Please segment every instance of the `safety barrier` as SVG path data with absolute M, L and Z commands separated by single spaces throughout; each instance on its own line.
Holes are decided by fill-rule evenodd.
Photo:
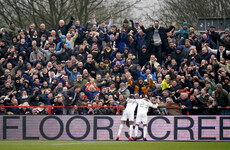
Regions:
M 0 108 L 48 108 L 48 115 L 49 115 L 53 114 L 51 112 L 53 108 L 115 108 L 117 109 L 117 113 L 115 114 L 120 115 L 120 109 L 124 108 L 124 106 L 76 106 L 78 107 L 72 106 L 0 106 Z M 162 108 L 173 109 L 180 109 L 183 107 L 170 106 L 166 106 L 168 107 L 164 107 Z M 219 109 L 230 109 L 230 107 L 219 107 Z M 212 109 L 215 107 L 205 107 L 205 109 Z M 189 111 L 187 111 L 187 115 L 189 115 Z

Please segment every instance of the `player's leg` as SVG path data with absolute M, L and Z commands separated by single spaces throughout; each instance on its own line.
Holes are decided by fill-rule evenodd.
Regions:
M 125 111 L 121 118 L 121 123 L 119 127 L 118 134 L 116 138 L 116 141 L 118 141 L 122 130 L 126 120 L 127 120 L 127 115 Z
M 136 124 L 135 127 L 135 136 L 134 141 L 138 140 L 137 139 L 139 127 L 139 124 Z
M 145 115 L 142 117 L 143 127 L 143 140 L 146 141 L 148 140 L 146 139 L 147 133 L 147 115 Z
M 120 134 L 125 123 L 125 122 L 128 118 L 127 110 L 126 112 L 125 110 L 121 118 L 121 122 L 118 133 L 118 136 L 120 136 Z
M 139 127 L 139 125 L 141 122 L 141 115 L 139 114 L 137 114 L 136 123 L 135 127 L 135 131 L 134 134 L 135 132 L 135 136 L 134 140 L 136 141 L 137 139 Z
M 121 121 L 120 128 L 119 126 L 118 136 L 120 136 L 122 130 L 125 123 L 125 121 Z
M 134 121 L 129 121 L 129 126 L 130 124 L 129 131 L 129 140 L 132 141 L 133 141 L 132 135 L 133 129 L 133 125 Z
M 143 127 L 143 140 L 146 141 L 147 141 L 146 137 L 147 133 L 147 124 L 144 124 Z
M 130 125 L 129 130 L 129 140 L 133 141 L 132 136 L 133 131 L 134 117 L 134 113 L 135 112 L 129 114 L 129 127 Z

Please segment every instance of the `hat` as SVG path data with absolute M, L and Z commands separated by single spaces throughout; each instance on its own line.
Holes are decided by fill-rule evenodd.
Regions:
M 144 45 L 143 44 L 142 49 L 147 49 L 146 45 Z
M 10 23 L 10 25 L 15 24 L 12 20 Z
M 176 50 L 180 50 L 181 52 L 182 48 L 181 46 L 177 46 L 176 49 Z
M 185 22 L 183 23 L 183 27 L 184 25 L 188 26 L 188 24 L 189 23 Z
M 77 65 L 73 65 L 72 69 L 76 69 L 75 68 L 77 69 L 78 68 Z
M 217 28 L 213 25 L 211 25 L 210 28 Z
M 128 66 L 125 66 L 124 69 L 129 69 Z
M 223 89 L 222 88 L 222 83 L 221 85 L 220 83 L 215 86 L 217 88 Z
M 71 27 L 72 29 L 76 29 L 76 28 L 73 24 Z
M 136 20 L 134 23 L 137 24 L 140 22 Z
M 129 49 L 126 45 L 124 48 L 125 51 L 125 49 L 129 50 Z
M 67 37 L 65 35 L 61 35 L 60 38 L 62 39 Z
M 125 19 L 123 23 L 129 23 L 127 19 Z
M 229 32 L 229 28 L 227 28 L 226 27 L 225 32 Z
M 196 65 L 196 63 L 193 59 L 190 63 L 193 63 L 193 65 Z

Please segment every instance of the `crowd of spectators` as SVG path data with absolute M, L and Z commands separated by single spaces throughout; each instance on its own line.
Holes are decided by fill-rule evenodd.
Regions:
M 205 33 L 199 33 L 185 21 L 180 29 L 176 29 L 176 21 L 169 26 L 163 25 L 158 21 L 154 21 L 152 26 L 148 28 L 144 27 L 142 22 L 124 19 L 122 26 L 113 25 L 113 15 L 111 15 L 108 26 L 105 21 L 98 22 L 94 13 L 91 20 L 83 27 L 80 22 L 72 17 L 67 25 L 62 19 L 55 29 L 46 29 L 46 24 L 41 24 L 39 28 L 32 23 L 27 30 L 19 29 L 15 23 L 11 22 L 9 26 L 1 28 L 0 33 L 0 106 L 74 106 L 74 108 L 52 108 L 52 114 L 59 115 L 63 114 L 98 115 L 115 115 L 117 112 L 116 108 L 80 108 L 77 106 L 125 106 L 126 100 L 132 93 L 139 97 L 146 97 L 154 103 L 159 103 L 159 109 L 149 109 L 149 115 L 178 115 L 182 114 L 201 115 L 208 115 L 229 114 L 230 100 L 230 37 L 229 28 L 224 31 L 215 31 L 215 26 L 211 26 Z M 0 107 L 0 115 L 13 114 L 17 115 L 38 114 L 46 115 L 49 111 L 44 108 L 6 108 Z M 164 107 L 174 106 L 179 108 L 167 109 Z M 226 109 L 219 109 L 224 106 Z

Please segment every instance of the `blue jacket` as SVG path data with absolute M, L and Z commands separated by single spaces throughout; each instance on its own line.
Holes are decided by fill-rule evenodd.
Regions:
M 86 86 L 85 85 L 82 89 L 82 91 L 86 94 L 87 98 L 91 101 L 95 98 L 93 97 L 99 93 L 99 91 L 97 90 L 94 92 L 87 91 L 85 90 Z
M 71 71 L 69 71 L 69 70 L 66 66 L 64 67 L 66 74 L 67 72 L 67 74 L 69 78 L 69 82 L 70 80 L 72 84 L 74 80 L 77 79 L 77 74 L 78 76 L 79 72 L 75 73 Z
M 56 51 L 60 51 L 61 49 L 61 45 L 63 45 L 67 43 L 68 44 L 68 48 L 71 48 L 71 44 L 70 43 L 65 41 L 64 43 L 62 40 L 63 38 L 67 38 L 66 37 L 65 35 L 61 35 L 60 38 L 61 42 L 58 43 L 56 47 Z
M 141 77 L 145 80 L 146 80 L 148 76 L 146 74 L 142 74 L 141 71 L 137 70 L 137 73 L 139 77 Z M 151 74 L 152 76 L 153 81 L 156 81 L 156 78 L 154 74 Z
M 141 50 L 143 45 L 146 45 L 146 40 L 147 34 L 146 36 L 145 32 L 143 36 L 141 36 L 137 33 L 135 36 L 137 40 L 137 47 L 139 51 Z
M 200 53 L 201 58 L 207 60 L 208 62 L 212 54 L 208 52 L 204 54 Z
M 122 54 L 124 51 L 125 45 L 126 47 L 125 40 L 126 34 L 124 33 L 122 33 L 120 37 L 120 40 L 118 45 L 119 49 L 119 50 Z
M 51 103 L 49 97 L 48 99 L 48 94 L 44 94 L 42 97 L 42 101 L 45 105 L 46 106 L 51 106 Z
M 190 28 L 184 29 L 185 28 L 180 28 L 179 32 L 180 30 L 180 33 L 176 32 L 176 35 L 180 35 L 180 38 L 184 37 L 182 38 L 184 38 L 181 42 L 182 45 L 185 45 L 185 39 L 188 39 L 189 29 Z M 185 30 L 185 34 L 184 32 Z

